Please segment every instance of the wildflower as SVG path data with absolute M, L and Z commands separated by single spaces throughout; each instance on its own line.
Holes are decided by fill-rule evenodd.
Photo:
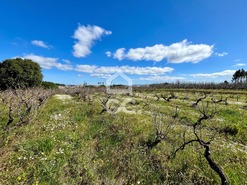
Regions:
M 59 154 L 63 154 L 64 153 L 64 149 L 59 148 L 58 150 L 59 151 L 55 153 Z

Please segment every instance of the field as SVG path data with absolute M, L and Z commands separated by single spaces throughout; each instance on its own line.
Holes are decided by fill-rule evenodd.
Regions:
M 209 156 L 222 170 L 230 184 L 243 185 L 247 183 L 247 91 L 235 91 L 217 90 L 213 91 L 195 90 L 177 90 L 173 89 L 167 90 L 158 89 L 150 90 L 134 90 L 133 94 L 122 94 L 108 95 L 101 89 L 83 88 L 78 90 L 67 90 L 54 92 L 50 91 L 30 90 L 14 92 L 2 92 L 0 107 L 0 184 L 6 185 L 11 184 L 96 184 L 144 184 L 148 185 L 153 184 L 221 184 L 221 179 L 209 163 L 206 153 L 206 148 L 210 148 Z

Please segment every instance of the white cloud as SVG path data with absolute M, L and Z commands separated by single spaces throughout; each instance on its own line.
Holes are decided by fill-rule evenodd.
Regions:
M 171 63 L 180 63 L 189 62 L 196 63 L 211 56 L 213 52 L 213 45 L 199 44 L 192 44 L 186 40 L 183 40 L 182 42 L 171 44 L 170 46 L 166 46 L 162 44 L 157 44 L 153 46 L 149 47 L 150 46 L 143 48 L 134 48 L 129 49 L 125 54 L 125 48 L 121 48 L 117 50 L 116 51 L 113 56 L 117 59 L 120 60 L 126 59 L 135 61 L 139 60 L 143 60 L 159 62 L 165 59 L 166 59 Z
M 59 63 L 57 63 L 53 66 L 61 70 L 67 71 L 68 70 L 72 70 L 73 68 L 71 65 Z
M 130 49 L 126 55 L 126 58 L 132 60 L 136 61 L 137 60 L 150 60 L 158 62 L 166 58 L 167 53 L 166 52 L 167 47 L 161 44 L 157 45 L 155 45 L 151 47 L 139 48 L 134 49 Z
M 110 31 L 108 31 L 98 26 L 93 25 L 92 27 L 91 25 L 85 26 L 79 25 L 77 29 L 75 31 L 73 37 L 74 39 L 79 40 L 74 44 L 73 49 L 74 49 L 73 54 L 76 57 L 85 57 L 91 53 L 91 49 L 95 41 L 100 39 L 103 35 L 109 35 L 113 33 Z
M 234 67 L 242 67 L 247 65 L 244 63 L 237 63 L 239 64 L 235 64 Z
M 53 46 L 51 46 L 40 40 L 34 40 L 30 42 L 32 43 L 30 44 L 32 44 L 39 47 L 46 48 L 48 49 L 52 47 Z
M 93 65 L 77 65 L 75 69 L 76 71 L 88 73 L 92 73 L 96 70 L 94 69 L 97 69 L 97 66 Z
M 125 53 L 125 48 L 121 48 L 117 50 L 116 51 L 113 56 L 113 58 L 120 60 L 123 60 L 125 58 L 125 54 L 124 51 Z
M 240 58 L 238 59 L 233 60 L 236 62 L 238 62 L 242 60 L 241 58 Z
M 148 77 L 143 77 L 139 79 L 142 81 L 174 81 L 181 80 L 185 80 L 185 78 L 183 77 L 167 76 L 152 76 Z
M 69 64 L 63 64 L 58 62 L 59 59 L 57 58 L 52 58 L 40 56 L 32 54 L 27 54 L 29 55 L 25 55 L 23 58 L 29 59 L 40 64 L 41 67 L 45 69 L 50 69 L 54 67 L 61 70 L 71 70 L 74 68 Z
M 217 52 L 213 54 L 217 55 L 216 56 L 222 57 L 228 55 L 228 53 L 226 52 L 219 53 Z
M 204 73 L 192 74 L 188 75 L 191 76 L 195 78 L 201 77 L 206 78 L 214 78 L 223 77 L 227 77 L 232 76 L 235 72 L 235 70 L 225 70 L 221 72 L 209 73 Z
M 81 72 L 89 73 L 93 73 L 95 74 L 94 77 L 97 74 L 107 74 L 122 73 L 140 75 L 163 75 L 164 73 L 168 73 L 173 71 L 175 69 L 168 67 L 140 67 L 122 66 L 115 66 L 111 67 L 107 66 L 103 66 L 99 67 L 94 65 L 77 65 L 75 69 L 76 71 Z
M 108 50 L 105 54 L 108 56 L 106 57 L 111 57 L 112 55 L 113 54 L 109 51 Z

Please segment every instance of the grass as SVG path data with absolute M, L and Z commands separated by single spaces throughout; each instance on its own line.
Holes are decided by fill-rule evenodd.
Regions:
M 171 158 L 171 154 L 183 143 L 182 135 L 186 131 L 186 139 L 193 139 L 193 133 L 189 125 L 195 122 L 200 114 L 196 108 L 191 107 L 192 103 L 200 96 L 200 92 L 195 94 L 190 93 L 187 100 L 183 99 L 187 93 L 181 92 L 175 93 L 179 98 L 166 102 L 164 100 L 156 101 L 152 93 L 145 92 L 133 98 L 137 103 L 128 103 L 125 108 L 136 113 L 128 114 L 121 112 L 117 114 L 101 113 L 100 97 L 104 95 L 94 94 L 94 102 L 90 104 L 77 98 L 62 101 L 53 97 L 43 106 L 39 110 L 30 123 L 10 131 L 5 144 L 1 149 L 0 166 L 0 184 L 118 184 L 216 184 L 220 184 L 220 179 L 209 166 L 203 155 L 204 149 L 198 144 L 187 145 L 184 150 L 178 152 L 175 158 Z M 245 103 L 245 94 L 240 94 L 238 101 L 242 104 L 236 103 L 236 97 L 226 93 L 223 95 L 229 98 L 230 105 L 218 104 L 216 116 L 201 127 L 200 133 L 204 139 L 211 137 L 216 130 L 217 134 L 211 145 L 212 157 L 224 170 L 231 184 L 244 184 L 247 180 L 247 138 L 246 134 L 247 128 L 247 111 L 241 108 Z M 155 131 L 153 125 L 153 115 L 158 112 L 164 114 L 164 129 L 170 121 L 175 112 L 175 106 L 179 107 L 178 117 L 166 139 L 150 151 L 146 152 L 145 143 L 155 140 Z M 117 96 L 117 100 L 122 101 L 127 97 Z M 5 120 L 3 115 L 0 120 L 3 125 Z M 209 97 L 204 101 L 210 101 Z

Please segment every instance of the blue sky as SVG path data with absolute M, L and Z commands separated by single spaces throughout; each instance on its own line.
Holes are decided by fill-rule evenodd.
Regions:
M 59 83 L 72 84 L 81 84 L 85 82 L 92 84 L 103 82 L 112 75 L 119 72 L 123 73 L 132 79 L 134 84 L 156 83 L 182 81 L 205 82 L 220 82 L 226 80 L 230 80 L 235 70 L 246 67 L 247 61 L 247 0 L 241 0 L 119 0 L 54 0 L 50 1 L 42 0 L 0 0 L 0 62 L 8 58 L 19 57 L 31 59 L 41 65 L 45 80 Z

